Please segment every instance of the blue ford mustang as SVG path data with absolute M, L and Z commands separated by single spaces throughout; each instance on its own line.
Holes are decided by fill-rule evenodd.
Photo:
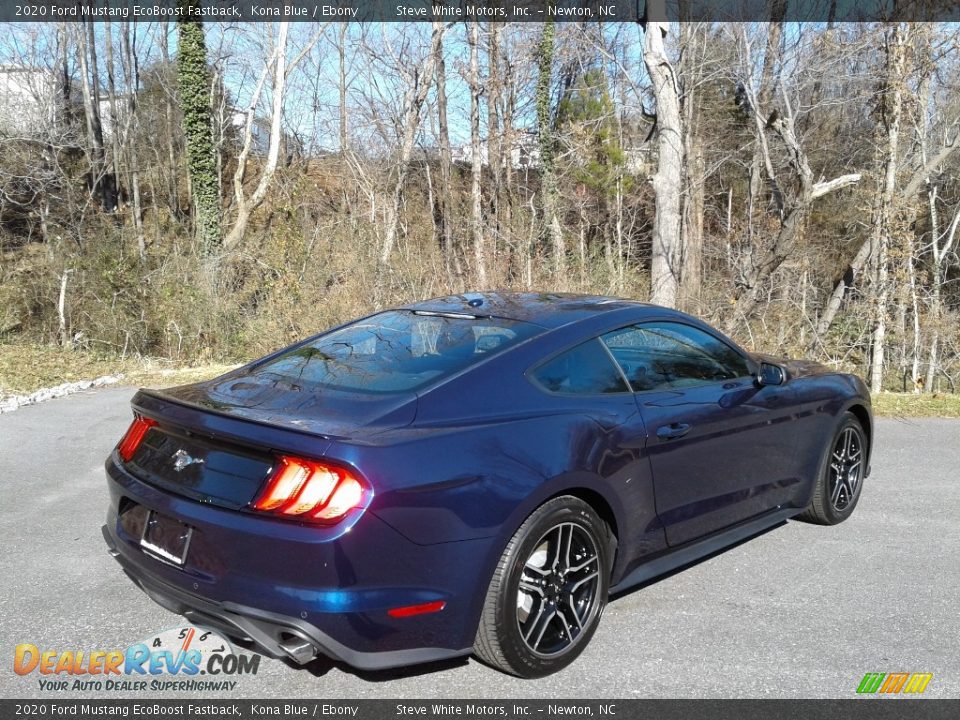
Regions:
M 813 364 L 751 355 L 702 322 L 677 311 L 616 298 L 530 293 L 485 293 L 442 298 L 378 313 L 328 331 L 207 382 L 160 391 L 141 390 L 133 399 L 134 422 L 106 463 L 111 501 L 103 537 L 128 575 L 155 601 L 199 624 L 251 642 L 267 653 L 304 663 L 321 654 L 363 669 L 383 668 L 472 654 L 493 666 L 523 677 L 546 676 L 573 661 L 597 629 L 608 596 L 732 544 L 794 516 L 824 524 L 840 523 L 853 512 L 869 469 L 872 427 L 869 395 L 860 379 Z

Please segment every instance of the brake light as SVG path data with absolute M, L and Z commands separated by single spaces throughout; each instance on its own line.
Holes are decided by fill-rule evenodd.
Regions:
M 124 462 L 129 462 L 132 458 L 148 430 L 157 425 L 156 421 L 146 418 L 136 416 L 117 448 L 118 453 Z
M 350 471 L 321 462 L 288 456 L 280 456 L 278 466 L 269 479 L 266 486 L 251 506 L 256 510 L 286 517 L 332 523 L 338 521 L 350 511 L 363 503 L 364 485 Z

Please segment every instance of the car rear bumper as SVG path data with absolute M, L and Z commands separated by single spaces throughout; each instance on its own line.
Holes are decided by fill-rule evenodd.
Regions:
M 304 664 L 322 655 L 360 669 L 377 670 L 454 658 L 469 654 L 472 649 L 422 648 L 374 652 L 364 652 L 353 650 L 302 619 L 262 610 L 231 602 L 216 602 L 187 592 L 160 579 L 130 562 L 117 548 L 116 540 L 106 524 L 102 530 L 109 552 L 120 564 L 126 574 L 154 601 L 169 611 L 182 615 L 196 625 L 216 630 L 230 637 L 253 643 L 262 651 L 273 657 L 286 657 L 299 664 Z
M 267 654 L 303 663 L 320 654 L 361 669 L 381 669 L 467 655 L 471 652 L 484 585 L 476 573 L 476 558 L 486 553 L 490 541 L 474 540 L 423 546 L 412 543 L 368 511 L 349 532 L 338 534 L 330 529 L 309 527 L 218 508 L 184 498 L 139 481 L 121 466 L 113 455 L 106 464 L 111 501 L 103 534 L 109 551 L 130 578 L 156 603 L 199 624 L 255 644 Z M 121 509 L 131 502 L 181 521 L 194 528 L 187 562 L 181 568 L 147 553 L 120 520 Z M 438 600 L 447 603 L 441 612 L 400 618 L 390 616 L 387 610 Z

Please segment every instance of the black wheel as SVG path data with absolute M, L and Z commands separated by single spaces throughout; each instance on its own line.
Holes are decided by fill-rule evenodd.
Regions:
M 861 493 L 866 466 L 867 448 L 864 430 L 855 416 L 848 412 L 844 416 L 833 437 L 828 454 L 823 465 L 809 506 L 798 518 L 802 520 L 825 525 L 835 525 L 847 519 L 853 512 Z
M 509 673 L 528 678 L 541 677 L 562 669 L 580 654 L 596 630 L 607 599 L 610 565 L 609 531 L 605 523 L 588 504 L 572 496 L 562 496 L 548 501 L 531 514 L 509 542 L 495 571 L 488 590 L 474 649 L 478 657 L 488 664 Z

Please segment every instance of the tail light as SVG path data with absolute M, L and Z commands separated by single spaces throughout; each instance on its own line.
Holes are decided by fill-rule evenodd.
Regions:
M 335 523 L 344 517 L 349 511 L 362 505 L 366 491 L 364 483 L 350 471 L 321 462 L 288 456 L 280 456 L 279 461 L 266 486 L 251 506 L 256 510 L 283 517 L 323 523 Z
M 124 462 L 129 462 L 132 458 L 148 430 L 158 424 L 154 420 L 147 418 L 136 416 L 129 428 L 117 447 L 118 454 Z

